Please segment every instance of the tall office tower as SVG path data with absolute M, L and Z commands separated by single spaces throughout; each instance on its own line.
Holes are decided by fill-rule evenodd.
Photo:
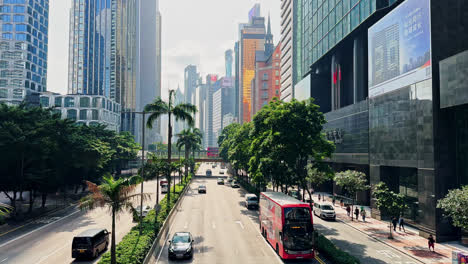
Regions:
M 233 51 L 230 49 L 225 52 L 225 63 L 226 73 L 225 77 L 232 77 L 232 73 L 233 57 Z
M 159 0 L 138 0 L 137 19 L 138 19 L 137 28 L 137 80 L 136 87 L 135 110 L 138 112 L 142 112 L 147 104 L 153 102 L 156 98 L 161 96 L 161 16 L 159 10 Z M 160 119 L 153 124 L 153 129 L 145 128 L 145 149 L 147 149 L 149 144 L 152 144 L 159 140 L 160 128 Z M 135 125 L 135 136 L 138 143 L 142 144 L 141 135 L 142 137 L 142 115 L 137 115 Z
M 185 68 L 184 73 L 184 89 L 185 103 L 189 103 L 194 104 L 195 102 L 195 93 L 199 76 L 197 72 L 197 67 L 194 65 L 189 65 Z
M 239 111 L 238 115 L 240 123 L 251 121 L 251 109 L 252 105 L 251 98 L 251 84 L 255 74 L 255 52 L 264 49 L 265 35 L 265 19 L 259 16 L 259 4 L 256 4 L 253 9 L 249 13 L 249 24 L 242 24 L 239 26 L 240 30 L 239 49 L 238 47 L 239 60 L 238 64 L 239 70 L 239 102 L 238 100 L 239 107 Z
M 240 65 L 239 67 L 240 62 L 239 45 L 239 41 L 237 41 L 236 43 L 235 41 L 234 51 L 235 55 L 234 60 L 234 67 L 235 73 L 234 80 L 234 84 L 235 98 L 234 96 L 235 102 L 234 111 L 234 115 L 237 119 L 240 115 L 239 110 L 240 98 L 239 100 L 240 94 Z
M 218 138 L 225 126 L 224 125 L 232 123 L 232 120 L 228 120 L 224 121 L 225 118 L 229 119 L 228 115 L 233 116 L 234 111 L 234 107 L 235 101 L 233 100 L 234 94 L 234 89 L 233 82 L 232 78 L 228 77 L 222 77 L 217 83 L 214 88 L 213 99 L 213 140 L 214 147 L 218 146 L 217 142 Z
M 0 102 L 4 102 L 8 104 L 18 104 L 25 99 L 30 102 L 39 104 L 39 93 L 46 90 L 48 42 L 48 34 L 49 0 L 31 0 L 29 1 L 2 1 L 0 12 L 1 35 L 0 46 Z
M 205 108 L 204 115 L 205 127 L 204 125 L 205 139 L 206 147 L 214 147 L 215 145 L 214 141 L 213 124 L 213 94 L 219 84 L 218 80 L 218 76 L 213 74 L 208 74 L 206 77 L 205 101 Z
M 176 141 L 178 137 L 177 135 L 184 129 L 184 124 L 185 126 L 186 122 L 181 120 L 177 121 L 173 116 L 172 125 L 173 123 L 173 136 L 172 141 L 174 142 Z M 183 103 L 184 103 L 185 98 L 180 88 L 180 86 L 179 85 L 177 89 L 175 92 L 174 104 L 177 105 Z
M 195 104 L 197 107 L 198 112 L 195 115 L 195 127 L 199 129 L 202 133 L 204 136 L 205 127 L 205 106 L 206 88 L 206 84 L 204 84 L 202 78 L 199 78 L 196 83 L 195 100 Z M 204 137 L 202 139 L 202 145 L 205 146 L 206 138 Z
M 291 101 L 294 97 L 293 82 L 293 69 L 294 65 L 293 61 L 294 43 L 293 35 L 295 34 L 293 30 L 295 17 L 293 12 L 294 10 L 294 4 L 299 0 L 282 0 L 281 7 L 281 30 L 282 34 L 281 39 L 281 83 L 281 99 L 287 102 Z

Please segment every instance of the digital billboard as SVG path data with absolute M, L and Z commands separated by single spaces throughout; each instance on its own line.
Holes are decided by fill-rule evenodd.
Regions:
M 406 0 L 379 21 L 368 30 L 368 51 L 369 73 L 369 97 L 375 97 L 432 77 L 431 63 L 430 0 Z

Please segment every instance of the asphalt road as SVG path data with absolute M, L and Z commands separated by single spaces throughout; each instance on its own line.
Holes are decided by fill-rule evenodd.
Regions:
M 243 202 L 245 191 L 241 189 L 234 189 L 225 185 L 217 185 L 217 178 L 224 175 L 219 174 L 220 167 L 213 168 L 207 164 L 202 164 L 198 172 L 204 174 L 207 168 L 213 171 L 213 177 L 196 177 L 193 181 L 170 228 L 170 237 L 176 232 L 190 231 L 194 239 L 194 259 L 178 261 L 176 263 L 219 263 L 254 264 L 266 263 L 270 264 L 283 263 L 259 232 L 258 211 L 246 209 Z M 168 261 L 168 242 L 158 254 L 157 263 L 172 263 L 176 261 Z M 198 194 L 197 186 L 201 184 L 207 185 L 207 194 Z M 314 260 L 299 262 L 302 263 L 319 263 Z
M 76 208 L 69 208 L 42 218 L 24 226 L 10 233 L 0 236 L 0 264 L 55 264 L 78 263 L 97 263 L 98 259 L 90 261 L 75 261 L 71 256 L 71 244 L 74 236 L 88 229 L 95 228 L 106 228 L 111 232 L 111 217 L 107 208 L 100 208 L 87 212 L 83 212 Z M 136 223 L 132 223 L 132 217 L 129 212 L 121 213 L 116 221 L 116 234 L 117 244 L 123 237 Z M 144 192 L 151 194 L 151 199 L 144 202 L 144 205 L 148 205 L 153 206 L 155 201 L 156 181 L 150 181 L 144 183 Z M 135 191 L 140 192 L 140 185 L 138 185 Z M 139 205 L 139 201 L 135 201 L 135 205 Z
M 363 264 L 382 264 L 386 263 L 397 264 L 418 264 L 421 263 L 396 250 L 391 247 L 368 236 L 341 222 L 337 221 L 336 222 L 323 220 L 316 216 L 314 216 L 314 225 L 315 229 L 325 236 L 341 249 L 359 258 Z

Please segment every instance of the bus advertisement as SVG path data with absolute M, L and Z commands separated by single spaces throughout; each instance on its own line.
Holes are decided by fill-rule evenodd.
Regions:
M 313 222 L 310 205 L 300 201 L 280 192 L 262 192 L 260 196 L 259 211 L 261 232 L 264 237 L 282 259 L 307 259 L 314 258 L 313 239 Z

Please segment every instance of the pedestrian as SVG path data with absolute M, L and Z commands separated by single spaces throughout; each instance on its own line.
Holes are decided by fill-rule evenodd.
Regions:
M 398 222 L 397 218 L 396 217 L 392 217 L 393 230 L 396 231 L 397 222 Z
M 321 201 L 321 196 L 322 195 L 318 194 L 318 200 Z
M 366 214 L 366 212 L 362 206 L 361 208 L 361 212 L 360 212 L 362 219 L 363 222 L 365 222 Z
M 332 202 L 335 207 L 335 204 L 336 200 L 334 196 L 333 197 Z
M 341 199 L 340 202 L 340 206 L 343 207 L 344 206 L 343 199 Z
M 359 214 L 360 212 L 358 208 L 356 207 L 354 214 L 356 215 L 356 219 L 358 222 L 359 218 Z
M 349 205 L 346 206 L 347 216 L 350 217 L 351 209 Z
M 435 241 L 432 235 L 433 234 L 430 234 L 428 240 L 428 246 L 430 251 L 431 251 L 431 247 L 432 247 L 432 251 L 435 252 L 435 248 L 434 247 Z
M 404 225 L 404 223 L 405 225 L 404 220 L 402 216 L 400 216 L 399 221 L 399 229 L 401 232 L 402 228 L 405 233 L 406 233 Z

